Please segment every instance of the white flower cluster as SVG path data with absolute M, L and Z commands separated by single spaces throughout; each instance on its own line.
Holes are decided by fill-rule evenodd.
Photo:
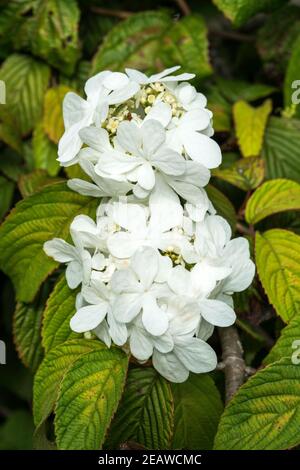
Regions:
M 44 243 L 46 254 L 67 265 L 66 278 L 71 289 L 82 286 L 76 302 L 76 312 L 70 323 L 72 330 L 79 333 L 91 332 L 109 346 L 112 342 L 128 351 L 141 363 L 152 359 L 153 366 L 170 381 L 181 382 L 186 380 L 190 371 L 197 373 L 212 371 L 216 365 L 216 354 L 206 341 L 211 335 L 215 326 L 227 327 L 235 321 L 231 295 L 248 287 L 254 275 L 254 266 L 249 256 L 248 241 L 242 238 L 231 239 L 231 229 L 227 222 L 216 213 L 203 187 L 209 182 L 211 168 L 217 167 L 221 161 L 220 147 L 211 138 L 213 131 L 211 124 L 212 114 L 206 107 L 206 98 L 187 82 L 193 74 L 171 75 L 179 66 L 149 77 L 135 70 L 127 69 L 125 73 L 105 71 L 88 80 L 85 87 L 86 101 L 73 93 L 66 94 L 63 109 L 66 130 L 59 144 L 59 160 L 64 167 L 78 162 L 88 178 L 68 180 L 69 187 L 82 194 L 101 198 L 95 221 L 85 215 L 76 216 L 70 229 L 73 245 L 59 238 Z

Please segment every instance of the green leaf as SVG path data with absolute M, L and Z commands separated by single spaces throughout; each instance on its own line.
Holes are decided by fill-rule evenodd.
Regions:
M 71 340 L 59 345 L 48 353 L 41 364 L 35 376 L 34 382 L 33 399 L 33 410 L 34 422 L 37 427 L 43 423 L 53 410 L 57 399 L 60 385 L 62 380 L 66 373 L 75 361 L 82 355 L 98 349 L 103 350 L 103 344 L 99 341 L 79 339 L 80 340 Z
M 36 303 L 32 305 L 30 304 L 18 303 L 14 315 L 13 325 L 14 333 L 14 340 L 18 354 L 24 365 L 34 371 L 38 368 L 43 356 L 43 351 L 41 343 L 41 328 L 44 305 L 42 304 L 39 305 Z
M 209 198 L 219 215 L 223 217 L 227 220 L 230 225 L 233 232 L 235 232 L 237 219 L 235 210 L 233 205 L 231 202 L 223 193 L 213 186 L 209 184 L 205 189 Z
M 242 153 L 244 157 L 259 156 L 262 147 L 264 134 L 269 114 L 271 113 L 272 108 L 272 104 L 271 100 L 266 100 L 261 106 L 254 108 L 244 101 L 239 101 L 234 104 L 233 109 L 233 113 L 238 141 Z
M 6 178 L 0 175 L 0 192 L 1 196 L 0 203 L 0 219 L 2 219 L 8 211 L 11 205 L 14 193 L 15 185 L 15 183 L 6 179 Z
M 290 180 L 284 179 L 276 179 L 264 183 L 262 186 L 255 191 L 247 202 L 245 216 L 248 223 L 255 224 L 266 217 L 275 213 L 291 210 L 300 210 L 300 184 Z
M 251 83 L 241 80 L 229 80 L 219 77 L 218 77 L 216 81 L 221 94 L 230 102 L 233 103 L 240 100 L 244 100 L 249 102 L 257 100 L 268 96 L 273 93 L 277 90 L 275 87 L 268 85 L 257 83 Z
M 76 0 L 40 0 L 35 2 L 34 15 L 35 15 L 32 36 L 31 46 L 33 54 L 37 55 L 55 67 L 61 70 L 67 75 L 72 74 L 79 55 L 78 27 L 80 12 Z
M 31 23 L 29 16 L 37 0 L 12 0 L 14 1 L 5 2 L 7 5 L 1 8 L 0 23 L 0 38 L 1 46 L 6 45 L 12 46 L 16 49 L 22 48 L 29 45 L 29 35 Z
M 17 183 L 19 178 L 26 170 L 23 165 L 23 161 L 20 155 L 10 148 L 6 148 L 1 151 L 0 164 L 0 170 L 8 179 L 13 181 Z
M 123 397 L 109 432 L 108 442 L 106 444 L 106 448 L 117 448 L 122 442 L 131 441 L 141 444 L 150 449 L 166 449 L 170 448 L 173 428 L 174 409 L 172 393 L 169 383 L 152 368 L 137 368 L 129 371 L 128 377 Z
M 64 131 L 64 125 L 62 111 L 62 106 L 63 100 L 66 94 L 71 91 L 71 88 L 64 85 L 60 85 L 53 88 L 48 89 L 45 96 L 44 105 L 44 111 L 43 124 L 44 130 L 47 135 L 51 141 L 57 144 L 62 136 Z
M 300 117 L 300 105 L 299 107 L 300 99 L 300 39 L 300 35 L 297 40 L 293 46 L 290 58 L 286 72 L 284 82 L 284 102 L 286 107 L 291 109 L 291 114 Z
M 243 158 L 234 163 L 233 165 L 228 168 L 222 169 L 216 169 L 212 171 L 212 175 L 222 180 L 226 181 L 239 188 L 245 191 L 250 191 L 248 190 L 254 189 L 263 181 L 264 177 L 264 163 L 261 158 L 255 157 L 248 157 L 247 159 Z
M 42 342 L 45 349 L 46 353 L 51 349 L 68 340 L 74 338 L 80 338 L 80 335 L 72 332 L 69 324 L 72 317 L 75 313 L 75 303 L 78 290 L 71 290 L 68 286 L 65 279 L 65 274 L 63 273 L 58 280 L 52 292 L 49 297 L 44 314 L 42 333 Z
M 177 449 L 199 449 L 203 450 L 212 449 L 214 438 L 223 408 L 221 397 L 213 381 L 208 375 L 200 374 L 199 375 L 191 374 L 189 378 L 186 382 L 179 384 L 172 384 L 172 390 L 174 395 L 175 407 L 175 415 L 174 434 L 172 448 Z
M 99 450 L 102 446 L 109 426 L 120 401 L 125 383 L 128 365 L 128 357 L 119 349 L 104 347 L 100 350 L 94 351 L 81 356 L 72 365 L 63 379 L 56 408 L 55 426 L 58 448 L 64 450 Z
M 180 64 L 185 72 L 191 72 L 195 73 L 197 78 L 202 78 L 212 74 L 212 68 L 209 61 L 208 49 L 207 30 L 204 20 L 200 15 L 193 14 L 185 17 L 181 20 L 174 23 L 174 24 L 163 37 L 161 48 L 159 53 L 166 67 L 171 67 L 175 64 Z
M 300 334 L 300 317 L 297 313 L 291 320 L 287 326 L 281 330 L 281 333 L 275 344 L 267 356 L 263 359 L 263 364 L 267 365 L 278 361 L 283 358 L 288 358 L 296 364 L 299 364 Z
M 281 77 L 284 72 L 285 72 L 294 43 L 299 35 L 300 21 L 300 9 L 297 5 L 288 4 L 279 9 L 267 17 L 266 20 L 260 29 L 256 32 L 256 46 L 260 56 L 264 62 L 266 73 Z
M 45 169 L 50 176 L 56 176 L 60 170 L 60 166 L 57 160 L 57 147 L 54 143 L 50 141 L 44 130 L 43 124 L 41 121 L 34 130 L 32 142 L 33 147 L 33 151 L 34 169 Z
M 12 54 L 3 63 L 0 70 L 0 80 L 4 81 L 6 85 L 6 104 L 0 106 L 0 116 L 4 121 L 13 119 L 19 133 L 23 136 L 28 134 L 34 127 L 41 117 L 42 113 L 44 94 L 48 85 L 50 74 L 50 70 L 48 66 L 28 56 L 19 54 Z
M 238 27 L 242 25 L 253 16 L 258 12 L 273 11 L 288 0 L 259 0 L 261 1 L 253 0 L 213 0 L 213 2 L 224 14 L 227 18 L 233 22 L 234 26 Z
M 268 179 L 279 178 L 286 178 L 299 181 L 300 177 L 300 164 L 299 166 L 300 156 L 299 136 L 300 128 L 300 120 L 294 119 L 288 119 L 275 117 L 271 117 L 266 130 L 264 143 L 262 152 L 262 156 L 266 162 L 266 172 Z
M 32 301 L 41 284 L 56 267 L 58 263 L 46 256 L 43 250 L 44 242 L 55 237 L 68 238 L 70 224 L 76 215 L 81 214 L 94 215 L 98 202 L 93 198 L 82 196 L 68 189 L 65 183 L 57 183 L 47 187 L 18 203 L 0 228 L 0 267 L 13 281 L 19 301 L 28 302 Z
M 107 35 L 94 57 L 92 72 L 93 74 L 106 69 L 123 71 L 124 67 L 135 68 L 141 70 L 145 70 L 149 69 L 157 58 L 161 44 L 161 40 L 163 35 L 172 25 L 169 15 L 162 11 L 147 11 L 132 15 L 127 19 L 116 25 Z
M 215 449 L 222 450 L 278 450 L 291 448 L 299 444 L 300 440 L 298 429 L 300 417 L 300 366 L 292 365 L 290 359 L 283 359 L 258 372 L 242 386 L 227 407 L 221 419 L 215 443 Z
M 289 322 L 294 314 L 299 313 L 300 301 L 300 236 L 286 230 L 276 229 L 272 229 L 262 234 L 256 233 L 255 249 L 256 261 L 259 277 L 270 302 L 284 321 Z
M 5 422 L 0 428 L 0 450 L 31 450 L 33 445 L 32 438 L 34 428 L 32 420 L 30 413 L 24 410 L 16 410 L 11 413 Z
M 213 124 L 215 132 L 230 132 L 231 128 L 231 106 L 222 94 L 218 87 L 211 85 L 206 92 L 208 103 L 207 107 L 213 112 Z
M 46 170 L 36 170 L 30 173 L 22 175 L 19 179 L 18 184 L 19 189 L 23 198 L 27 197 L 39 191 L 44 187 L 51 184 L 59 182 L 63 182 L 63 179 L 58 177 L 53 177 L 49 176 Z

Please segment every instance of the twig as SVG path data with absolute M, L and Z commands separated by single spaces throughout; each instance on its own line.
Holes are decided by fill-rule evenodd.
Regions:
M 211 34 L 233 40 L 245 42 L 251 42 L 255 41 L 255 37 L 254 36 L 250 36 L 239 32 L 229 31 L 212 28 L 209 31 Z
M 222 360 L 224 364 L 225 380 L 225 385 L 226 389 L 225 396 L 226 403 L 228 403 L 241 385 L 243 384 L 245 376 L 245 363 L 243 359 L 243 350 L 237 330 L 234 326 L 232 326 L 225 328 L 219 328 L 219 332 L 222 348 Z
M 191 10 L 189 6 L 185 0 L 175 0 L 182 12 L 185 16 L 191 14 Z
M 255 232 L 253 226 L 246 227 L 242 224 L 238 222 L 236 224 L 236 229 L 241 233 L 245 235 L 254 236 L 255 234 Z
M 90 9 L 94 13 L 103 15 L 116 17 L 122 19 L 126 19 L 132 15 L 132 13 L 128 11 L 116 10 L 109 9 L 96 6 L 91 6 Z

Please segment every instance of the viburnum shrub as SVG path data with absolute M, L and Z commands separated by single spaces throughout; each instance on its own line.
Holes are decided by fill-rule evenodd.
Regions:
M 59 144 L 59 162 L 66 166 L 78 163 L 90 180 L 72 179 L 68 181 L 69 188 L 82 194 L 100 198 L 95 220 L 85 215 L 76 215 L 70 227 L 72 245 L 59 237 L 44 243 L 44 251 L 58 262 L 66 263 L 66 279 L 70 289 L 81 288 L 76 297 L 76 312 L 69 324 L 75 333 L 91 333 L 110 347 L 112 342 L 142 363 L 151 359 L 155 369 L 171 382 L 184 382 L 191 372 L 201 373 L 213 370 L 217 364 L 216 354 L 207 342 L 215 326 L 226 327 L 235 322 L 232 294 L 246 289 L 253 279 L 255 268 L 250 258 L 248 241 L 241 237 L 231 240 L 231 229 L 227 221 L 217 214 L 203 187 L 208 183 L 211 169 L 221 164 L 221 150 L 213 139 L 212 114 L 206 107 L 207 99 L 187 82 L 194 74 L 169 75 L 180 67 L 174 67 L 149 77 L 136 70 L 126 69 L 126 73 L 104 71 L 89 79 L 85 86 L 86 100 L 71 92 L 66 95 L 63 105 L 63 113 L 66 130 Z

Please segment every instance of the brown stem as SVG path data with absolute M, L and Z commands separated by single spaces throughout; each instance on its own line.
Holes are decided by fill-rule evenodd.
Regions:
M 238 41 L 247 42 L 251 42 L 255 41 L 255 37 L 254 36 L 250 36 L 242 33 L 231 31 L 222 30 L 213 28 L 212 27 L 209 31 L 211 34 L 222 37 Z
M 246 227 L 242 224 L 238 222 L 236 224 L 236 229 L 241 233 L 245 235 L 254 236 L 255 232 L 253 226 Z
M 175 0 L 178 6 L 182 12 L 185 16 L 191 14 L 191 10 L 189 6 L 185 0 Z
M 116 17 L 122 19 L 126 19 L 132 15 L 132 13 L 128 11 L 116 10 L 109 9 L 96 6 L 91 6 L 90 9 L 94 13 L 103 15 Z
M 234 326 L 231 326 L 226 328 L 219 328 L 219 333 L 222 349 L 222 361 L 224 365 L 225 379 L 225 401 L 228 403 L 241 385 L 243 384 L 245 376 L 245 363 L 243 357 L 243 350 L 237 330 Z

